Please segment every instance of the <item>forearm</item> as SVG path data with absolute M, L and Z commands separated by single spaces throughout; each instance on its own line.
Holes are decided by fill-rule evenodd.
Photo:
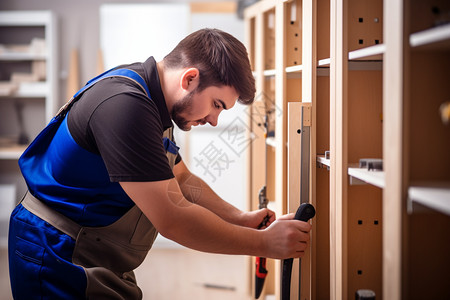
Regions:
M 209 210 L 228 222 L 238 225 L 245 225 L 242 216 L 243 216 L 243 212 L 219 197 L 203 180 L 189 172 L 185 172 L 176 177 L 182 192 L 186 199 Z
M 241 254 L 259 256 L 268 255 L 267 248 L 264 243 L 264 233 L 260 231 L 246 227 L 238 226 L 227 222 L 220 218 L 209 210 L 196 204 L 190 206 L 178 209 L 172 220 L 177 220 L 167 226 L 165 231 L 161 233 L 167 238 L 174 240 L 187 247 L 197 250 L 207 252 L 225 254 Z
M 208 209 L 188 201 L 183 195 L 176 180 L 171 179 L 157 182 L 120 182 L 122 188 L 148 218 L 162 235 L 190 248 L 207 252 L 227 254 L 242 254 L 276 258 L 300 257 L 306 247 L 306 242 L 309 238 L 310 224 L 294 220 L 279 219 L 263 230 L 257 230 L 252 228 L 229 223 Z M 287 219 L 292 219 L 292 216 Z
M 165 187 L 153 188 L 156 183 L 120 183 L 125 191 L 135 202 L 162 235 L 185 246 L 196 250 L 215 253 L 233 254 L 262 255 L 267 252 L 267 249 L 263 232 L 250 228 L 235 225 L 227 222 L 209 210 L 198 205 L 190 202 L 183 196 L 175 180 L 173 179 L 165 183 Z

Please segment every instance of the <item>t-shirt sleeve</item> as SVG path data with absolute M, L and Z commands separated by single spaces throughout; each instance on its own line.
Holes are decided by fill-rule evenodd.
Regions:
M 167 158 L 162 140 L 163 130 L 157 107 L 146 98 L 138 95 L 119 94 L 101 103 L 92 114 L 88 127 L 107 168 L 111 182 L 130 181 L 156 181 L 169 179 L 174 177 Z

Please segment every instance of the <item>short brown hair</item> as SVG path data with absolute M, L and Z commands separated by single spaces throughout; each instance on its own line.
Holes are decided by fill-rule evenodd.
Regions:
M 251 104 L 254 100 L 256 90 L 255 87 L 255 80 L 252 73 L 248 56 L 245 46 L 238 40 L 230 34 L 217 29 L 204 28 L 189 35 L 180 42 L 164 59 L 164 68 L 173 69 L 189 67 L 194 67 L 198 69 L 200 74 L 200 79 L 198 92 L 210 86 L 233 86 L 239 95 L 238 101 L 243 104 Z

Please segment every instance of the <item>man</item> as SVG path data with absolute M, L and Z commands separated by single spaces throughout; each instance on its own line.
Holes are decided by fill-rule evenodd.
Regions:
M 164 236 L 192 249 L 214 253 L 250 255 L 277 258 L 301 257 L 308 241 L 310 227 L 308 223 L 291 220 L 293 215 L 284 216 L 276 221 L 274 213 L 267 209 L 250 212 L 243 212 L 219 198 L 201 179 L 190 173 L 177 152 L 178 148 L 172 140 L 172 120 L 183 130 L 208 123 L 215 127 L 221 111 L 232 108 L 237 101 L 251 105 L 255 92 L 254 82 L 245 48 L 238 40 L 224 32 L 212 29 L 205 29 L 193 33 L 181 41 L 171 53 L 158 63 L 151 57 L 145 62 L 119 67 L 92 80 L 58 114 L 23 154 L 19 161 L 29 192 L 12 213 L 9 238 L 9 255 L 12 292 L 16 299 L 141 299 L 142 294 L 135 281 L 133 270 L 143 261 L 158 232 Z M 255 229 L 267 218 L 269 226 L 262 230 Z

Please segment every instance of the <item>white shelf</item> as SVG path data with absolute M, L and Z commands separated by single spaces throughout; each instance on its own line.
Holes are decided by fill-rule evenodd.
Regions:
M 0 147 L 0 159 L 15 160 L 19 159 L 19 158 L 27 146 L 23 146 L 17 145 L 18 146 L 6 147 Z
M 47 25 L 52 22 L 52 15 L 50 11 L 4 11 L 0 13 L 0 26 L 40 26 Z
M 49 94 L 49 90 L 47 82 L 24 82 L 19 85 L 19 88 L 16 94 L 14 95 L 15 97 L 32 98 L 47 97 Z
M 370 60 L 382 60 L 382 53 L 383 55 L 387 47 L 383 44 L 379 44 L 377 45 L 376 45 L 364 48 L 349 52 L 348 55 L 348 59 L 351 60 L 357 60 L 361 59 Z
M 3 103 L 4 99 L 15 98 L 29 99 L 33 102 L 23 101 L 26 111 L 33 114 L 37 111 L 44 111 L 45 124 L 49 122 L 55 114 L 57 108 L 56 99 L 58 93 L 57 64 L 58 59 L 57 50 L 57 27 L 55 15 L 49 10 L 43 11 L 0 11 L 0 25 L 2 32 L 2 37 L 0 41 L 0 61 L 7 62 L 11 65 L 9 72 L 4 76 L 6 81 L 1 82 L 0 99 L 2 106 L 0 110 L 0 120 L 6 113 L 11 113 L 12 109 L 2 109 L 9 104 Z M 17 160 L 27 147 L 11 143 L 0 143 L 0 160 Z M 37 119 L 33 118 L 31 122 L 25 126 L 24 131 L 28 134 L 35 129 Z M 4 128 L 4 136 L 14 133 L 13 123 Z M 32 73 L 28 74 L 23 73 L 23 64 L 30 64 Z M 3 169 L 0 176 L 10 176 Z M 12 39 L 13 34 L 19 37 Z M 31 75 L 29 78 L 22 75 Z
M 357 168 L 349 167 L 348 170 L 348 174 L 350 177 L 350 184 L 352 185 L 365 184 L 365 183 L 370 184 L 376 186 L 380 188 L 384 188 L 385 184 L 385 179 L 384 172 L 382 171 L 369 171 L 365 168 Z
M 411 34 L 409 40 L 411 47 L 416 47 L 435 44 L 442 42 L 447 42 L 447 44 L 450 44 L 450 24 L 446 24 L 426 30 Z
M 325 155 L 317 155 L 317 159 L 316 157 L 317 162 L 328 167 L 330 167 L 330 159 L 327 159 L 326 160 Z
M 298 65 L 294 66 L 286 67 L 285 70 L 288 74 L 289 73 L 302 72 L 303 68 L 303 66 L 301 65 Z
M 274 69 L 267 69 L 269 70 L 265 70 L 264 69 L 263 74 L 265 77 L 270 77 L 275 76 L 276 72 L 276 70 Z
M 321 67 L 329 67 L 331 62 L 331 58 L 325 58 L 327 59 L 322 59 L 318 61 L 318 65 L 316 66 Z
M 267 137 L 266 139 L 266 143 L 267 145 L 275 148 L 276 146 L 276 141 L 274 137 Z
M 2 52 L 4 53 L 0 53 L 0 60 L 3 61 L 29 61 L 42 60 L 46 60 L 46 55 L 44 54 L 27 53 L 13 52 Z
M 408 212 L 411 213 L 420 211 L 420 208 L 426 207 L 428 208 L 450 216 L 450 182 L 446 182 L 442 183 L 432 183 L 420 184 L 414 185 L 409 187 L 408 192 Z

